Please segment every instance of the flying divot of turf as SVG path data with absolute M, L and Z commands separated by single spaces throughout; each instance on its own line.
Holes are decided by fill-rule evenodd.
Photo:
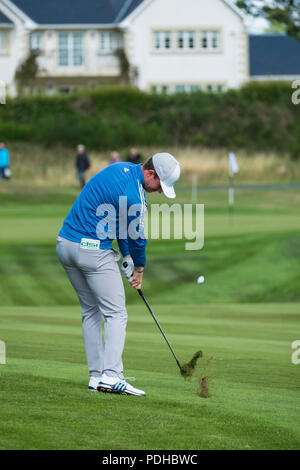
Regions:
M 206 363 L 201 371 L 198 376 L 198 382 L 199 386 L 197 394 L 202 398 L 207 398 L 210 396 L 209 393 L 209 386 L 210 378 L 207 374 L 206 376 L 206 371 L 209 366 L 213 360 L 215 358 L 211 357 L 210 358 L 206 360 Z
M 198 395 L 202 398 L 208 398 L 209 396 L 209 391 L 208 387 L 209 377 L 204 377 L 198 376 L 199 388 Z
M 202 351 L 197 351 L 194 355 L 192 359 L 187 363 L 182 366 L 180 370 L 181 374 L 184 378 L 184 379 L 188 379 L 191 378 L 195 370 L 196 365 L 199 358 L 203 356 L 203 355 Z

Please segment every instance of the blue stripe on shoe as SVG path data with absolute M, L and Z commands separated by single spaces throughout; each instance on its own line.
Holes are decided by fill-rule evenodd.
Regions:
M 126 382 L 122 381 L 117 382 L 115 385 L 112 386 L 113 390 L 116 390 L 114 391 L 121 393 L 119 392 L 124 392 L 126 390 L 126 386 L 127 386 Z

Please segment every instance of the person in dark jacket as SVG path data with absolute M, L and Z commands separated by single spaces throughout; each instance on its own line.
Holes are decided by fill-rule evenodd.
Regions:
M 142 155 L 138 153 L 136 149 L 135 148 L 131 148 L 128 156 L 127 161 L 131 163 L 137 164 L 141 163 L 142 157 Z
M 77 150 L 76 164 L 77 172 L 77 177 L 80 183 L 82 188 L 84 187 L 86 182 L 85 179 L 85 173 L 90 167 L 90 162 L 85 149 L 84 145 L 78 145 Z

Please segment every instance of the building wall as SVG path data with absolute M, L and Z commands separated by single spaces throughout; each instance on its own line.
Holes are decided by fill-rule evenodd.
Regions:
M 124 30 L 124 42 L 129 61 L 137 71 L 136 85 L 143 89 L 149 89 L 154 85 L 169 85 L 172 92 L 176 85 L 183 85 L 236 87 L 248 79 L 248 51 L 247 36 L 242 19 L 221 0 L 159 0 L 145 1 L 145 7 L 128 23 Z M 47 86 L 45 78 L 49 78 L 51 90 L 55 89 L 55 82 L 64 83 L 69 79 L 82 78 L 77 82 L 88 85 L 95 79 L 95 84 L 106 78 L 116 79 L 120 74 L 119 62 L 113 53 L 101 53 L 99 43 L 100 30 L 87 28 L 82 30 L 84 35 L 84 64 L 80 66 L 58 67 L 58 33 L 64 29 L 39 30 L 42 34 L 42 53 L 38 59 L 40 69 L 39 76 L 39 84 L 43 83 L 43 89 Z M 10 33 L 9 55 L 0 57 L 0 80 L 7 82 L 10 95 L 15 95 L 14 75 L 17 67 L 29 54 L 29 36 L 31 31 L 38 31 L 36 24 L 29 19 L 24 18 L 12 11 L 0 0 L 0 10 L 15 23 Z M 220 30 L 221 45 L 219 51 L 205 52 L 198 49 L 185 51 L 174 49 L 166 51 L 153 50 L 153 30 L 171 30 L 175 39 L 178 30 L 196 30 L 198 45 L 200 41 L 200 29 Z
M 99 38 L 100 30 L 89 30 L 83 31 L 74 29 L 70 30 L 63 29 L 57 30 L 39 31 L 42 32 L 42 52 L 38 60 L 39 66 L 41 71 L 39 76 L 58 77 L 100 77 L 109 76 L 114 77 L 119 76 L 119 62 L 117 57 L 112 53 L 101 53 L 100 48 L 100 40 Z M 63 67 L 58 65 L 58 38 L 60 32 L 79 32 L 83 33 L 83 51 L 84 61 L 81 66 L 67 66 Z
M 0 54 L 0 80 L 5 83 L 8 94 L 14 96 L 16 92 L 14 81 L 15 72 L 24 54 L 26 33 L 24 21 L 18 18 L 0 2 L 1 11 L 13 22 L 12 27 L 8 28 L 0 25 L 0 31 L 8 31 L 8 46 L 7 53 L 3 54 Z
M 221 0 L 184 0 L 153 0 L 133 19 L 126 32 L 126 47 L 130 62 L 138 69 L 138 86 L 143 89 L 148 89 L 154 84 L 167 84 L 171 86 L 178 84 L 222 84 L 226 87 L 237 87 L 248 78 L 248 51 L 247 34 L 242 18 Z M 221 47 L 219 52 L 204 52 L 199 50 L 183 51 L 175 48 L 165 51 L 159 51 L 153 50 L 152 43 L 153 30 L 168 31 L 186 30 L 196 30 L 199 42 L 200 30 L 220 30 Z
M 40 32 L 42 36 L 41 52 L 38 58 L 39 72 L 38 76 L 40 79 L 49 78 L 49 92 L 54 92 L 56 88 L 56 81 L 58 86 L 65 82 L 65 89 L 69 80 L 70 87 L 85 86 L 89 85 L 93 86 L 104 82 L 107 78 L 109 83 L 115 83 L 120 75 L 119 59 L 112 53 L 100 51 L 100 30 L 84 28 L 79 30 L 73 29 L 53 29 L 47 30 L 40 28 L 32 21 L 13 9 L 9 8 L 0 0 L 0 10 L 13 22 L 12 27 L 8 29 L 7 26 L 0 26 L 0 30 L 9 31 L 9 46 L 6 54 L 0 54 L 0 84 L 2 89 L 2 82 L 6 84 L 7 95 L 16 96 L 16 85 L 14 79 L 17 68 L 26 58 L 30 52 L 30 33 Z M 79 31 L 83 33 L 84 37 L 83 46 L 84 62 L 82 66 L 72 66 L 62 67 L 58 65 L 58 38 L 59 32 L 68 32 Z M 48 90 L 48 82 L 44 80 L 37 80 L 37 89 Z

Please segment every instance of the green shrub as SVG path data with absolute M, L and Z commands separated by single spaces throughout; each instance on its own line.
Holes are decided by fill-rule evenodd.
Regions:
M 0 140 L 19 141 L 29 141 L 31 137 L 31 127 L 25 124 L 13 122 L 0 122 Z
M 247 150 L 266 150 L 288 153 L 295 158 L 299 157 L 300 123 L 299 107 L 292 104 L 291 99 L 292 90 L 288 82 L 249 82 L 237 90 L 230 90 L 220 93 L 206 93 L 201 91 L 189 94 L 176 94 L 170 95 L 144 92 L 134 88 L 112 86 L 80 91 L 71 95 L 39 96 L 27 96 L 8 100 L 5 106 L 0 107 L 0 139 L 33 141 L 49 146 L 59 143 L 75 147 L 80 141 L 92 149 L 105 150 L 122 148 L 134 145 L 140 146 L 155 145 L 204 145 L 210 147 L 228 147 L 243 148 Z

